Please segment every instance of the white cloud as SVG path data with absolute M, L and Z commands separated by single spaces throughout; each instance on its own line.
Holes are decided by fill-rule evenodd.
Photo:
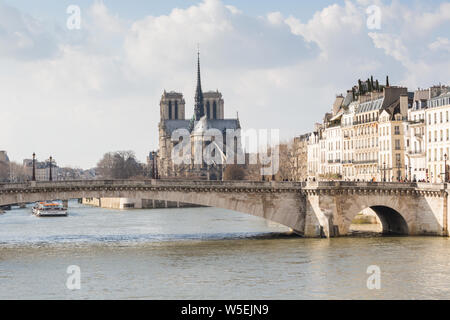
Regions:
M 448 38 L 438 37 L 437 37 L 436 41 L 433 42 L 428 45 L 428 48 L 433 51 L 437 51 L 441 50 L 445 51 L 450 52 L 450 42 Z
M 343 48 L 343 44 L 351 45 L 352 38 L 361 33 L 365 24 L 364 11 L 361 10 L 353 3 L 347 0 L 344 7 L 336 4 L 329 6 L 314 14 L 313 18 L 306 23 L 301 23 L 301 21 L 292 16 L 286 19 L 286 23 L 290 26 L 292 33 L 301 36 L 307 41 L 316 43 L 321 48 L 323 57 L 328 58 L 334 50 Z
M 282 14 L 279 12 L 271 12 L 267 14 L 267 19 L 271 24 L 278 25 L 284 22 L 284 18 Z
M 0 56 L 11 59 L 19 59 L 23 60 L 42 59 L 52 57 L 56 50 L 56 42 L 55 35 L 52 30 L 47 30 L 45 25 L 40 21 L 28 15 L 22 13 L 16 9 L 0 3 Z
M 409 55 L 408 50 L 403 43 L 401 38 L 397 35 L 378 33 L 372 32 L 368 34 L 373 41 L 376 48 L 384 49 L 385 54 L 391 56 L 401 63 L 406 66 L 410 65 Z

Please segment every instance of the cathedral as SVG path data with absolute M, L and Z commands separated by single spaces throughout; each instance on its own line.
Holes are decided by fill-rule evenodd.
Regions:
M 226 161 L 226 130 L 232 130 L 240 135 L 240 123 L 238 118 L 234 119 L 224 119 L 224 101 L 220 92 L 216 91 L 203 92 L 201 83 L 200 62 L 200 56 L 198 53 L 197 66 L 197 82 L 195 94 L 194 113 L 191 119 L 185 119 L 185 101 L 182 93 L 172 91 L 168 92 L 164 91 L 160 103 L 159 144 L 159 149 L 157 157 L 157 175 L 161 178 L 185 178 L 211 180 L 221 180 L 222 178 Z M 195 141 L 202 140 L 206 130 L 213 129 L 219 130 L 223 136 L 223 145 L 219 152 L 223 157 L 221 162 L 208 164 L 203 161 L 200 164 L 194 161 L 195 154 L 192 150 L 190 163 L 186 164 L 175 164 L 172 160 L 172 151 L 179 141 L 173 141 L 172 136 L 174 130 L 185 129 L 189 132 L 192 146 Z M 239 144 L 240 136 L 236 136 L 234 146 L 236 154 Z M 212 141 L 204 141 L 203 146 L 209 145 Z

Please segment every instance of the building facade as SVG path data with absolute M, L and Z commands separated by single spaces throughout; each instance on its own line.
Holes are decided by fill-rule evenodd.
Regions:
M 10 176 L 10 161 L 6 151 L 0 151 L 0 182 L 4 182 L 9 180 Z
M 448 181 L 448 168 L 447 164 L 449 155 L 450 147 L 450 92 L 446 92 L 431 98 L 427 102 L 427 108 L 425 111 L 426 127 L 427 155 L 427 168 L 428 180 L 435 183 L 446 181 Z
M 388 181 L 400 181 L 408 179 L 408 148 L 410 144 L 408 120 L 410 115 L 408 111 L 412 107 L 413 96 L 407 92 L 407 88 L 392 86 L 383 86 L 371 84 L 369 79 L 348 91 L 346 96 L 341 95 L 337 96 L 333 104 L 331 113 L 325 114 L 323 123 L 315 126 L 314 132 L 309 137 L 307 147 L 307 163 L 308 179 L 360 181 L 380 181 L 384 178 Z
M 52 158 L 52 163 L 48 158 L 48 160 L 40 162 L 36 160 L 35 165 L 35 175 L 36 181 L 50 181 L 50 167 L 51 169 L 51 180 L 55 181 L 58 180 L 63 180 L 60 174 L 60 169 L 57 165 L 56 161 Z M 26 174 L 31 181 L 33 170 L 33 159 L 26 159 L 22 161 Z

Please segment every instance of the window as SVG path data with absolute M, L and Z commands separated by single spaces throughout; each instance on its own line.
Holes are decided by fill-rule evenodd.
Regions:
M 208 100 L 206 103 L 206 111 L 207 119 L 211 119 L 211 114 L 210 110 L 211 111 L 210 107 L 210 103 Z
M 213 119 L 217 119 L 217 105 L 215 100 L 213 103 Z
M 400 127 L 399 126 L 395 126 L 394 130 L 395 128 L 395 133 L 393 134 L 398 135 L 400 134 Z
M 396 150 L 400 150 L 400 141 L 401 140 L 397 139 L 395 141 L 395 148 Z
M 179 119 L 178 118 L 178 101 L 175 101 L 175 120 Z

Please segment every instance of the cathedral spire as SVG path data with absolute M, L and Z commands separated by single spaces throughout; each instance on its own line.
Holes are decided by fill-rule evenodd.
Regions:
M 203 94 L 201 86 L 200 62 L 200 52 L 198 49 L 197 74 L 197 86 L 195 96 L 195 105 L 194 109 L 195 119 L 197 121 L 201 120 L 199 119 L 204 116 L 203 99 Z

